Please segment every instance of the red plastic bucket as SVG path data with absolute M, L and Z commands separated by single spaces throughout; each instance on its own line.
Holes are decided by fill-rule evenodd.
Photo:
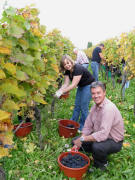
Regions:
M 75 178 L 77 180 L 82 180 L 82 177 L 84 173 L 86 173 L 87 170 L 90 164 L 90 160 L 88 156 L 80 152 L 72 152 L 74 151 L 70 152 L 64 152 L 59 155 L 58 159 L 58 163 L 61 170 L 61 172 L 62 170 L 67 177 Z M 81 156 L 86 160 L 88 161 L 88 164 L 81 168 L 71 168 L 64 166 L 61 162 L 61 161 L 63 158 L 64 157 L 68 155 L 69 153 L 73 154 L 71 155 L 77 154 Z
M 78 128 L 79 130 L 80 124 L 79 123 L 72 120 L 62 119 L 63 120 L 59 120 L 59 134 L 60 136 L 64 136 L 65 138 L 74 137 L 76 135 Z M 66 127 L 69 125 L 73 125 L 74 127 L 75 128 Z
M 20 127 L 15 133 L 16 136 L 20 137 L 24 137 L 28 135 L 31 131 L 32 130 L 32 126 L 33 126 L 31 122 L 26 122 L 28 123 L 23 123 Z M 19 125 L 20 124 L 14 126 L 14 131 Z
M 69 96 L 69 92 L 65 93 L 60 96 L 60 99 L 67 99 Z

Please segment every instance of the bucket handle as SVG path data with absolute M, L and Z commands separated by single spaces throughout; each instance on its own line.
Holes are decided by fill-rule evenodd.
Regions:
M 17 127 L 13 132 L 14 133 L 19 129 L 24 122 L 24 119 Z

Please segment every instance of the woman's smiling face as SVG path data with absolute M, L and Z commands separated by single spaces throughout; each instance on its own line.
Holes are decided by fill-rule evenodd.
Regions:
M 73 67 L 73 65 L 70 60 L 66 59 L 64 61 L 63 67 L 64 65 L 64 69 L 71 71 Z

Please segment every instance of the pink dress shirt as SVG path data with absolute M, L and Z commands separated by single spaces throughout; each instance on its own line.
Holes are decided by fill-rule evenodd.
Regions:
M 88 116 L 85 122 L 82 132 L 85 135 L 92 135 L 94 139 L 98 142 L 104 141 L 108 139 L 112 139 L 116 142 L 122 141 L 124 137 L 124 123 L 121 115 L 115 104 L 112 103 L 109 99 L 105 98 L 103 102 L 98 106 L 95 104 L 91 109 L 91 111 Z

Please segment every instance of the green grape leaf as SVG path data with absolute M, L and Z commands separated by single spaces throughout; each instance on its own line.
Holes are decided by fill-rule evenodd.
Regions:
M 29 79 L 28 75 L 24 72 L 19 70 L 17 70 L 16 73 L 16 79 L 21 80 L 19 81 L 24 81 Z

